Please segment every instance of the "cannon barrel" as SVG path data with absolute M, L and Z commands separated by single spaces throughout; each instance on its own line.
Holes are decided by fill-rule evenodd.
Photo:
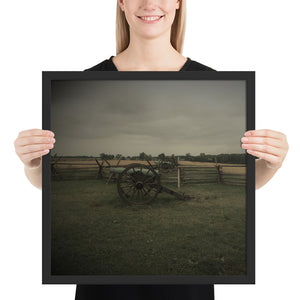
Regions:
M 132 174 L 137 172 L 137 171 L 141 172 L 145 175 L 153 177 L 154 176 L 153 172 L 149 172 L 149 169 L 142 169 L 144 168 L 140 169 L 138 168 L 135 170 L 134 168 L 127 170 L 127 174 Z M 120 174 L 127 168 L 123 167 L 113 167 L 115 168 L 110 168 L 110 170 L 109 171 L 114 174 Z M 156 170 L 154 171 L 158 174 L 160 173 Z

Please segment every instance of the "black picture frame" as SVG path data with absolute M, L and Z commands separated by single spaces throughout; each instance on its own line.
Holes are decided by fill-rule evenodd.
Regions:
M 153 284 L 255 284 L 255 158 L 250 155 L 246 154 L 246 163 L 247 167 L 246 176 L 247 179 L 246 190 L 246 259 L 247 271 L 245 275 L 221 276 L 209 276 L 176 275 L 172 276 L 146 275 L 133 276 L 103 275 L 51 275 L 51 153 L 43 156 L 42 163 L 43 185 L 42 194 L 42 262 L 42 283 L 47 284 Z M 237 72 L 198 72 L 194 71 L 184 72 L 147 72 L 115 72 L 111 71 L 99 72 L 64 72 L 44 71 L 42 74 L 42 128 L 45 130 L 51 130 L 51 88 L 54 81 L 88 81 L 123 80 L 127 81 L 136 80 L 165 81 L 163 80 L 219 81 L 245 81 L 246 107 L 246 122 L 245 126 L 246 130 L 255 130 L 255 72 L 251 71 Z

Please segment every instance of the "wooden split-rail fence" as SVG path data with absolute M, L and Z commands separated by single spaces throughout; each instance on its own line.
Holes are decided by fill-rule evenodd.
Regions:
M 226 165 L 216 164 L 209 166 L 186 165 L 180 164 L 172 169 L 160 170 L 162 184 L 170 184 L 175 185 L 179 188 L 184 185 L 197 184 L 210 184 L 212 183 L 234 185 L 246 185 L 246 165 Z M 116 179 L 116 175 L 113 175 L 109 170 L 114 167 L 125 166 L 119 163 L 122 160 L 115 161 L 113 166 L 112 161 L 102 160 L 96 158 L 93 160 L 82 161 L 62 160 L 58 161 L 53 160 L 51 164 L 52 180 L 77 180 L 104 179 L 107 183 Z

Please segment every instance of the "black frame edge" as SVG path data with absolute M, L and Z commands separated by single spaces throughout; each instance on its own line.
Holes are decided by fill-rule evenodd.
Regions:
M 140 284 L 255 284 L 255 220 L 252 225 L 248 220 L 255 216 L 255 158 L 247 154 L 247 180 L 251 178 L 251 182 L 247 186 L 247 275 L 245 276 L 191 276 L 154 276 L 151 281 L 151 276 L 125 276 L 128 279 L 124 281 L 124 276 L 55 276 L 51 274 L 51 212 L 50 197 L 51 175 L 50 168 L 51 156 L 51 152 L 43 157 L 43 200 L 42 211 L 43 217 L 42 260 L 42 284 L 136 284 L 135 279 L 140 278 Z M 247 96 L 247 112 L 246 116 L 247 120 L 247 130 L 251 130 L 255 129 L 255 71 L 233 71 L 218 72 L 212 71 L 204 72 L 192 71 L 179 73 L 179 72 L 160 71 L 120 72 L 111 71 L 93 72 L 71 71 L 67 72 L 61 71 L 42 71 L 42 98 L 43 96 L 42 114 L 43 118 L 42 123 L 43 129 L 47 130 L 51 130 L 50 118 L 51 98 L 51 84 L 52 80 L 160 80 L 164 79 L 171 80 L 245 80 L 247 84 L 246 90 Z M 181 283 L 176 282 L 176 279 L 183 280 Z M 252 246 L 249 254 L 249 248 L 248 243 Z M 48 222 L 50 222 L 50 228 L 48 228 Z M 143 283 L 143 277 L 147 277 Z M 173 282 L 169 281 L 173 277 Z

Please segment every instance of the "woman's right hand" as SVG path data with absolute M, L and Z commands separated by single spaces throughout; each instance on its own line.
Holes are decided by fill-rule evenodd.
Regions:
M 41 164 L 41 160 L 42 156 L 48 154 L 49 152 L 54 146 L 55 141 L 53 132 L 47 130 L 37 129 L 31 129 L 20 132 L 14 143 L 16 153 L 27 168 L 32 169 L 38 168 Z

